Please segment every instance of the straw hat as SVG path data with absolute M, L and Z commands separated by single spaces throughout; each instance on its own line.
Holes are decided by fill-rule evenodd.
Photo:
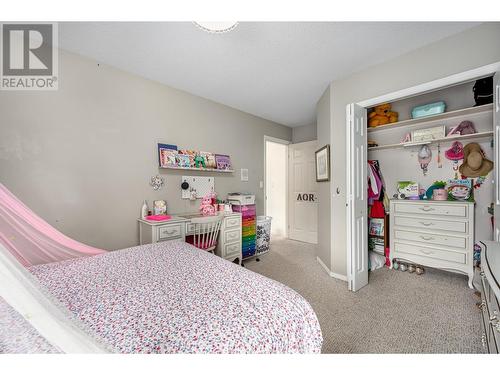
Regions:
M 464 157 L 464 163 L 458 168 L 461 174 L 467 177 L 478 177 L 487 175 L 493 168 L 493 162 L 485 158 L 484 153 L 480 146 L 476 143 L 470 143 L 465 146 L 463 151 Z

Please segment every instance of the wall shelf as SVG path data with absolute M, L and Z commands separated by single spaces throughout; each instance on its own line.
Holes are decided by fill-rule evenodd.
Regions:
M 467 108 L 448 112 L 445 112 L 441 114 L 414 119 L 410 119 L 401 121 L 372 128 L 368 128 L 367 130 L 369 133 L 376 132 L 404 127 L 409 127 L 415 125 L 419 125 L 424 124 L 428 122 L 433 122 L 447 119 L 451 119 L 466 116 L 491 112 L 493 109 L 493 104 L 488 104 L 480 106 Z
M 210 168 L 199 168 L 183 167 L 179 167 L 170 166 L 166 167 L 158 167 L 161 169 L 170 169 L 175 170 L 192 171 L 211 172 L 222 173 L 232 173 L 235 171 L 233 170 L 226 170 Z
M 491 138 L 493 135 L 493 131 L 487 131 L 485 132 L 480 132 L 472 134 L 462 135 L 454 135 L 447 137 L 442 138 L 428 141 L 399 143 L 395 144 L 390 144 L 373 147 L 368 147 L 368 152 L 382 150 L 386 149 L 403 148 L 419 146 L 425 144 L 443 143 L 457 140 L 470 139 Z

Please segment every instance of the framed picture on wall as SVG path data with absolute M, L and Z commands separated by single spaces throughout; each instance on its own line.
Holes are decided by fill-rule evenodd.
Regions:
M 326 145 L 315 152 L 316 170 L 316 182 L 330 181 L 330 145 Z

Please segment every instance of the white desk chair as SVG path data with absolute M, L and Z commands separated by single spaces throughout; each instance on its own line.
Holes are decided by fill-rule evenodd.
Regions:
M 220 231 L 222 221 L 222 217 L 217 215 L 218 216 L 211 216 L 191 219 L 191 224 L 194 224 L 194 234 L 191 241 L 187 241 L 194 246 L 202 250 L 207 251 L 214 253 L 214 251 L 217 245 L 218 236 Z

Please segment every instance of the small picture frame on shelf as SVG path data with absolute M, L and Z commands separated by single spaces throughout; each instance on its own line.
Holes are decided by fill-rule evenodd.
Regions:
M 153 214 L 156 215 L 162 215 L 166 214 L 167 210 L 167 205 L 165 200 L 154 200 L 153 203 Z
M 230 157 L 227 155 L 216 154 L 215 156 L 216 166 L 217 170 L 231 170 L 232 166 L 231 165 Z
M 326 145 L 315 152 L 316 170 L 316 181 L 319 182 L 330 181 L 330 145 Z

